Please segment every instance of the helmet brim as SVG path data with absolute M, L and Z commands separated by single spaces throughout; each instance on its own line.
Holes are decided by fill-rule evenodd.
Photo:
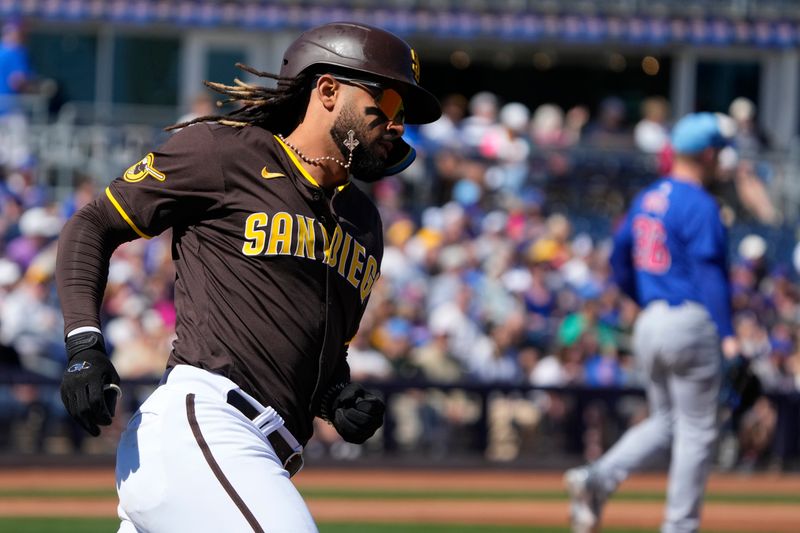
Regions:
M 413 85 L 406 83 L 401 83 L 401 95 L 404 99 L 405 113 L 405 122 L 409 124 L 423 124 L 433 122 L 440 118 L 442 113 L 440 103 L 434 95 L 425 89 L 417 85 Z

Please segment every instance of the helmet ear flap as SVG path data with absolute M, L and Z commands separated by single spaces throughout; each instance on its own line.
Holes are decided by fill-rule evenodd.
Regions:
M 387 162 L 382 176 L 389 176 L 397 174 L 409 167 L 414 161 L 416 157 L 416 152 L 414 148 L 407 143 L 401 138 L 394 141 L 394 145 L 387 158 Z

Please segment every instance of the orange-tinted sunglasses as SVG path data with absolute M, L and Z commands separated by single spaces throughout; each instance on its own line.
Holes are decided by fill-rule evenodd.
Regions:
M 394 89 L 387 88 L 376 82 L 351 78 L 335 75 L 334 78 L 343 83 L 352 85 L 363 89 L 368 92 L 374 99 L 378 108 L 385 116 L 387 120 L 399 124 L 403 124 L 405 117 L 403 100 L 400 94 Z

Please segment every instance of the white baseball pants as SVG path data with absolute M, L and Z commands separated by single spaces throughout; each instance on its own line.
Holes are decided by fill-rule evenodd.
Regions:
M 120 533 L 185 533 L 254 532 L 279 533 L 316 533 L 317 529 L 306 505 L 264 434 L 240 412 L 225 401 L 229 390 L 239 388 L 227 378 L 190 366 L 179 365 L 170 372 L 166 381 L 143 404 L 133 416 L 121 438 L 117 451 L 116 482 L 119 498 Z M 274 423 L 282 425 L 282 420 L 276 413 Z

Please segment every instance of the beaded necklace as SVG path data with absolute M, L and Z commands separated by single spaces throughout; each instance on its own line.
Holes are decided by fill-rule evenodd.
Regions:
M 339 165 L 345 169 L 349 169 L 352 163 L 353 151 L 360 142 L 354 138 L 354 133 L 351 129 L 348 133 L 348 140 L 344 142 L 345 146 L 349 149 L 349 154 L 347 163 L 345 163 L 339 159 L 331 156 L 322 156 L 314 158 L 310 158 L 303 153 L 296 147 L 288 141 L 285 138 L 282 134 L 278 134 L 278 138 L 300 157 L 305 162 L 312 165 L 319 165 L 322 161 L 329 160 Z

